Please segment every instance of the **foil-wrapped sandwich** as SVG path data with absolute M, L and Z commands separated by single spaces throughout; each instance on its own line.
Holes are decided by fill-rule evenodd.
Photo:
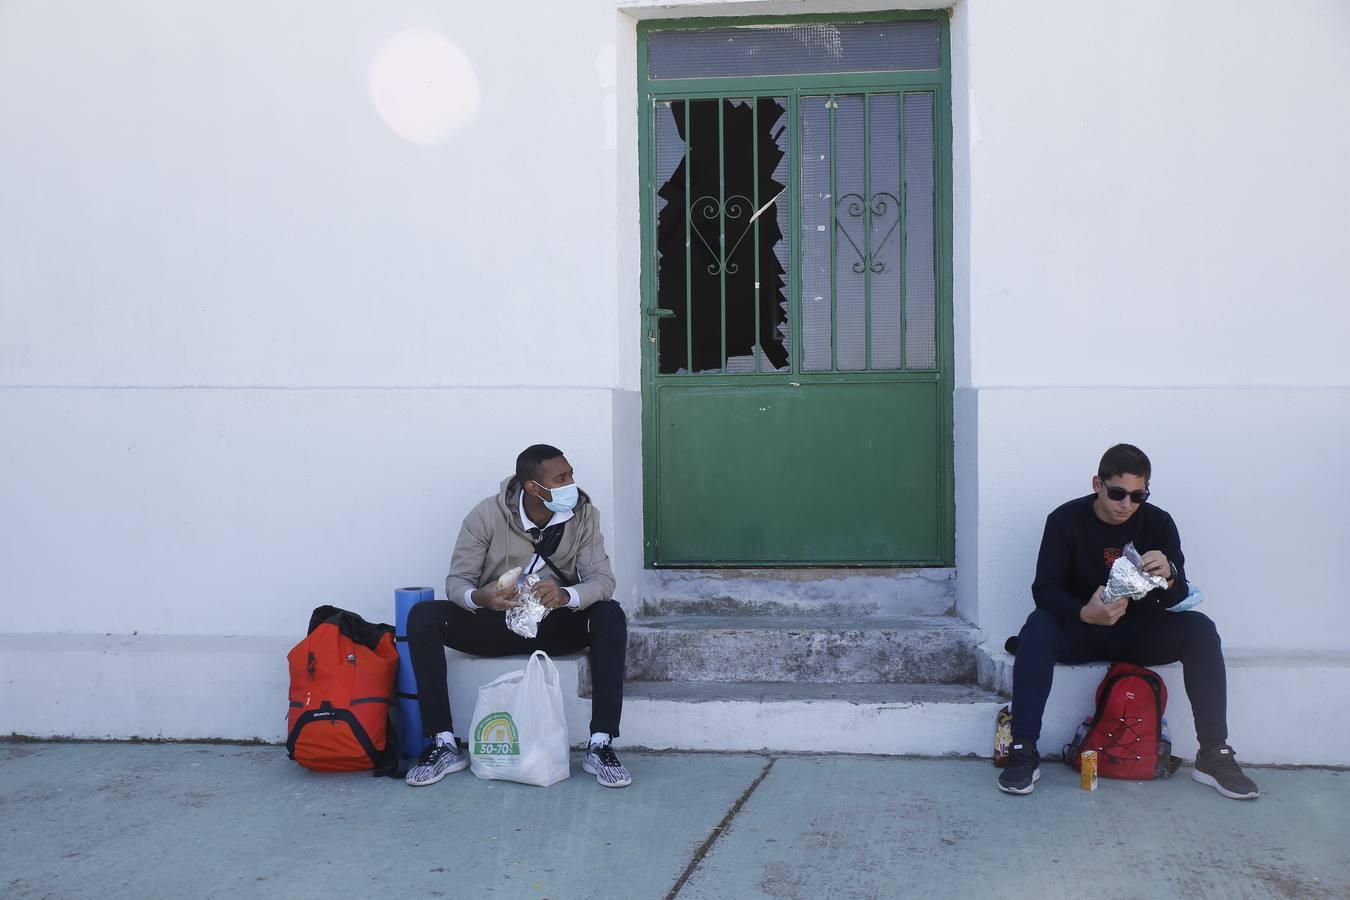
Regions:
M 541 579 L 537 574 L 531 574 L 524 577 L 518 584 L 515 598 L 522 605 L 507 610 L 505 618 L 507 627 L 520 636 L 531 639 L 536 637 L 539 622 L 551 611 L 545 607 L 534 591 Z
M 1141 558 L 1132 542 L 1123 547 L 1121 556 L 1114 561 L 1102 597 L 1102 603 L 1110 603 L 1122 598 L 1140 599 L 1153 590 L 1166 587 L 1167 580 L 1159 576 L 1150 575 L 1143 571 Z

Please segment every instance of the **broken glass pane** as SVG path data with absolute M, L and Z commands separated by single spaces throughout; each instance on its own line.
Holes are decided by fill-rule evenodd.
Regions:
M 658 187 L 657 250 L 663 262 L 658 269 L 658 302 L 676 314 L 661 323 L 658 352 L 662 374 L 772 371 L 789 368 L 786 311 L 786 273 L 785 220 L 774 208 L 786 205 L 786 103 L 782 98 L 680 100 L 657 106 L 657 116 L 672 123 L 681 146 L 687 141 L 689 151 Z M 662 137 L 658 124 L 658 156 Z
M 769 371 L 771 366 L 780 371 L 791 371 L 790 358 L 792 347 L 788 270 L 791 262 L 791 205 L 786 186 L 790 180 L 790 159 L 786 151 L 791 137 L 787 134 L 787 116 L 782 114 L 777 125 L 770 135 L 777 150 L 778 162 L 772 174 L 772 184 L 784 186 L 772 201 L 772 209 L 761 214 L 765 216 L 772 214 L 777 223 L 778 239 L 772 242 L 777 275 L 765 279 L 765 271 L 761 271 L 761 293 L 769 284 L 774 292 L 769 303 L 776 302 L 778 311 L 773 323 L 761 322 L 761 347 L 780 345 L 783 350 L 783 363 L 775 364 L 761 351 L 760 371 Z M 787 99 L 779 98 L 774 102 L 786 112 Z M 768 200 L 761 194 L 759 200 L 762 207 Z M 761 234 L 761 246 L 765 246 L 765 235 Z
M 686 263 L 684 242 L 685 212 L 683 202 L 673 205 L 659 189 L 654 197 L 657 226 L 657 284 L 666 284 L 669 279 L 677 277 L 682 285 Z M 655 182 L 662 185 L 680 170 L 685 153 L 685 143 L 675 122 L 669 101 L 655 104 Z M 684 339 L 683 318 L 677 327 L 674 319 L 657 319 L 657 328 L 660 336 L 657 349 L 659 373 L 674 373 L 687 366 L 687 350 Z M 657 306 L 669 309 L 683 309 L 683 292 L 681 288 L 677 307 L 670 291 L 658 289 Z

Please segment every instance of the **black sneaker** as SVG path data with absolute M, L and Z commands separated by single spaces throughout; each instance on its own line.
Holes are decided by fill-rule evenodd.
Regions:
M 1254 782 L 1243 773 L 1237 762 L 1232 748 L 1225 744 L 1197 753 L 1192 776 L 1195 781 L 1213 787 L 1223 796 L 1234 799 L 1250 799 L 1258 797 L 1260 792 Z
M 424 751 L 417 765 L 409 769 L 405 779 L 406 783 L 413 786 L 420 786 L 434 784 L 449 774 L 465 769 L 470 764 L 467 756 L 459 747 L 457 743 L 453 745 L 433 742 Z
M 624 787 L 631 783 L 631 775 L 621 763 L 609 743 L 590 745 L 583 763 L 583 770 L 587 773 L 595 775 L 601 785 L 614 788 Z
M 1010 749 L 1007 763 L 999 777 L 998 786 L 1001 791 L 1013 794 L 1029 794 L 1034 790 L 1035 782 L 1040 779 L 1039 764 L 1039 755 L 1035 746 L 1025 747 L 1021 744 L 1013 744 Z

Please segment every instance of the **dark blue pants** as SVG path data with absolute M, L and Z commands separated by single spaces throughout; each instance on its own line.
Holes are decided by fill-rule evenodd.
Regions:
M 1039 739 L 1044 709 L 1051 688 L 1055 663 L 1078 664 L 1097 661 L 1121 661 L 1149 667 L 1181 661 L 1186 692 L 1192 705 L 1198 742 L 1205 749 L 1227 741 L 1226 706 L 1226 672 L 1219 635 L 1211 619 L 1199 612 L 1170 613 L 1158 607 L 1132 602 L 1130 610 L 1112 626 L 1089 625 L 1080 621 L 1066 622 L 1040 607 L 1031 613 L 1020 633 L 1014 667 L 1012 736 L 1015 743 L 1033 744 Z
M 592 681 L 592 706 L 591 733 L 604 732 L 615 738 L 619 736 L 627 639 L 626 617 L 620 604 L 611 600 L 599 601 L 582 610 L 554 609 L 539 624 L 535 640 L 520 637 L 505 625 L 505 612 L 483 609 L 471 612 L 453 602 L 433 600 L 417 603 L 410 611 L 407 624 L 407 642 L 418 687 L 418 700 L 425 734 L 429 736 L 442 731 L 453 731 L 444 650 L 447 646 L 464 653 L 484 657 L 528 655 L 539 649 L 552 656 L 572 654 L 589 647 Z

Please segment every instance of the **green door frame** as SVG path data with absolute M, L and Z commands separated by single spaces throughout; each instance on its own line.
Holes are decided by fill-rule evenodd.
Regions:
M 656 505 L 658 499 L 655 380 L 658 374 L 655 338 L 658 321 L 654 236 L 655 104 L 668 99 L 761 95 L 789 97 L 794 126 L 789 163 L 793 261 L 799 265 L 800 227 L 800 159 L 794 130 L 799 96 L 865 91 L 930 91 L 935 94 L 936 138 L 936 189 L 937 371 L 842 372 L 802 373 L 799 328 L 794 324 L 793 379 L 830 383 L 884 380 L 902 382 L 937 382 L 941 398 L 938 453 L 940 557 L 905 564 L 947 566 L 955 565 L 954 482 L 953 462 L 952 177 L 951 70 L 949 15 L 946 11 L 899 11 L 873 13 L 658 20 L 637 23 L 641 245 L 641 310 L 644 560 L 646 568 L 657 567 L 658 543 Z M 939 22 L 941 70 L 771 76 L 747 76 L 676 79 L 649 78 L 646 37 L 652 31 L 816 22 L 835 24 L 918 20 Z M 703 385 L 749 385 L 773 375 L 748 373 L 733 375 L 666 375 L 661 378 L 695 378 Z M 800 323 L 800 274 L 795 263 L 787 274 L 791 322 Z

